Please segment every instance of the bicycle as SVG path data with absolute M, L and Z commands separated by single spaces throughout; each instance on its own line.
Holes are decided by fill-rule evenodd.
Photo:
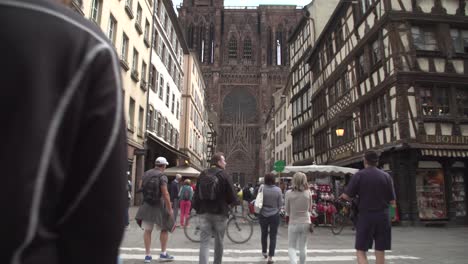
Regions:
M 332 214 L 331 225 L 331 230 L 334 235 L 337 235 L 341 233 L 350 218 L 351 210 L 351 202 L 346 200 L 341 199 L 337 199 L 333 202 L 336 208 L 336 213 Z
M 252 237 L 253 233 L 253 224 L 250 220 L 245 217 L 236 215 L 230 209 L 229 213 L 229 217 L 226 228 L 226 234 L 229 239 L 234 243 L 238 244 L 242 244 L 248 241 Z M 188 218 L 185 226 L 184 227 L 184 233 L 187 238 L 191 241 L 196 243 L 200 242 L 201 226 L 201 222 L 200 218 L 198 214 L 193 214 Z

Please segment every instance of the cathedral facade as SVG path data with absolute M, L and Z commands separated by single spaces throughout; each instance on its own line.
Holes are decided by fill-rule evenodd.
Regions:
M 289 69 L 289 62 L 287 46 L 287 40 L 303 13 L 302 9 L 292 5 L 261 5 L 257 7 L 226 7 L 223 0 L 184 0 L 179 9 L 179 19 L 189 48 L 196 52 L 201 65 L 206 86 L 208 107 L 215 113 L 214 123 L 217 133 L 217 151 L 221 151 L 225 154 L 228 172 L 233 176 L 233 180 L 242 184 L 254 181 L 273 168 L 263 168 L 263 154 L 261 140 L 266 117 L 272 106 L 272 94 L 285 85 Z

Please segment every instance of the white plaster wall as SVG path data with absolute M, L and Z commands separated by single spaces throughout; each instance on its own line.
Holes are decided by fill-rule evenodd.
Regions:
M 454 66 L 456 73 L 460 74 L 464 74 L 464 61 L 462 60 L 452 60 L 452 62 Z
M 468 136 L 468 125 L 460 125 L 461 133 L 463 136 Z
M 443 7 L 447 10 L 447 14 L 451 15 L 455 15 L 456 13 L 456 11 L 459 5 L 459 0 L 446 0 L 442 1 L 442 3 Z
M 421 7 L 422 11 L 426 13 L 430 13 L 432 8 L 434 5 L 434 0 L 417 0 L 417 4 Z
M 436 72 L 441 73 L 445 72 L 445 59 L 438 58 L 434 58 L 434 62 L 436 70 Z
M 417 61 L 419 65 L 419 67 L 422 71 L 427 72 L 429 71 L 429 66 L 428 59 L 426 58 L 418 58 Z
M 441 131 L 442 135 L 452 135 L 452 131 L 453 125 L 449 123 L 444 123 L 440 124 L 441 126 Z
M 435 135 L 436 133 L 436 124 L 434 123 L 424 123 L 424 125 L 425 131 L 427 135 Z

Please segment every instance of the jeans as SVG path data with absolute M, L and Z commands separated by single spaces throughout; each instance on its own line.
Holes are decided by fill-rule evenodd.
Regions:
M 185 221 L 188 217 L 190 215 L 191 205 L 191 201 L 189 200 L 181 200 L 180 203 L 180 225 L 183 226 Z
M 201 233 L 200 237 L 201 239 L 200 243 L 199 264 L 209 264 L 209 243 L 211 236 L 214 236 L 215 241 L 214 246 L 214 260 L 213 264 L 222 264 L 223 248 L 223 243 L 224 235 L 226 230 L 227 222 L 227 217 L 224 215 L 214 214 L 210 214 L 200 214 L 200 225 Z
M 173 211 L 174 222 L 177 223 L 177 219 L 179 208 L 179 199 L 174 199 L 172 203 Z
M 307 235 L 309 231 L 309 224 L 289 224 L 288 229 L 288 236 L 289 240 L 288 243 L 288 251 L 290 262 L 292 264 L 297 264 L 296 247 L 297 246 L 299 250 L 300 256 L 300 264 L 306 264 L 307 239 Z
M 261 237 L 262 249 L 262 253 L 266 253 L 267 251 L 267 244 L 268 234 L 270 237 L 270 244 L 268 254 L 269 252 L 268 256 L 273 257 L 275 254 L 276 243 L 277 237 L 277 233 L 280 220 L 279 214 L 275 215 L 267 217 L 265 217 L 261 215 L 260 214 L 259 221 L 261 229 Z

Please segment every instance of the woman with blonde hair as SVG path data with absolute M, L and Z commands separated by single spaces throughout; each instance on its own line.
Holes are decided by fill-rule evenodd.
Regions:
M 189 217 L 191 209 L 191 202 L 193 195 L 193 190 L 191 186 L 191 181 L 188 179 L 184 180 L 184 184 L 180 190 L 179 194 L 180 208 L 181 215 L 180 216 L 180 226 L 183 227 L 184 225 L 185 220 Z
M 290 262 L 292 264 L 297 264 L 297 255 L 296 244 L 298 247 L 300 258 L 299 264 L 303 264 L 306 263 L 307 240 L 307 235 L 309 231 L 309 227 L 311 223 L 310 218 L 310 210 L 312 206 L 312 201 L 311 194 L 309 189 L 306 175 L 300 171 L 294 174 L 292 182 L 292 189 L 287 192 L 285 196 L 285 209 L 286 213 L 289 217 L 288 234 L 288 251 Z

